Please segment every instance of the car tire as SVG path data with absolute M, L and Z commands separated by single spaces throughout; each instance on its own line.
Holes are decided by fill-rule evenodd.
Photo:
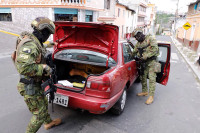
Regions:
M 120 98 L 111 109 L 111 112 L 116 115 L 120 115 L 124 110 L 126 102 L 127 94 L 127 87 L 125 87 L 123 92 Z

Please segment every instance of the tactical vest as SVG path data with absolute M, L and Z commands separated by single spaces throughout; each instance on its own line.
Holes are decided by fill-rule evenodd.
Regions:
M 20 47 L 28 42 L 34 42 L 37 46 L 40 52 L 39 56 L 37 57 L 35 61 L 36 61 L 37 64 L 44 63 L 45 63 L 45 62 L 44 58 L 46 53 L 46 49 L 42 47 L 38 39 L 33 35 L 28 32 L 25 31 L 24 33 L 23 31 L 17 39 L 16 44 L 16 50 L 12 53 L 11 57 L 15 65 L 16 63 L 16 59 L 18 55 L 18 50 L 19 52 Z
M 147 42 L 145 44 L 147 45 L 140 47 L 136 48 L 138 49 L 139 56 L 142 57 L 144 51 L 149 47 L 151 47 L 150 40 L 149 39 L 150 35 L 148 35 L 146 36 L 144 41 Z M 149 58 L 146 60 L 146 62 L 152 60 L 156 60 L 157 58 L 157 56 L 153 56 Z M 160 52 L 158 51 L 157 51 L 158 53 Z M 146 38 L 147 38 L 147 39 L 146 40 Z M 140 45 L 141 45 L 141 44 L 140 43 Z

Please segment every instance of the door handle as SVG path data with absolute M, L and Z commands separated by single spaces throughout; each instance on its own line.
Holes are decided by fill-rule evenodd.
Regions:
M 128 67 L 128 70 L 131 70 L 131 67 Z

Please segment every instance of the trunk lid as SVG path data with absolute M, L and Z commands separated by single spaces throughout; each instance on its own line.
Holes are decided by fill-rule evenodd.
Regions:
M 102 53 L 108 56 L 108 58 L 111 57 L 117 62 L 118 40 L 118 26 L 106 24 L 100 23 L 102 24 L 94 23 L 93 23 L 73 22 L 55 22 L 56 28 L 56 32 L 54 35 L 54 41 L 58 42 L 57 49 L 56 51 L 59 51 L 63 49 L 85 49 Z

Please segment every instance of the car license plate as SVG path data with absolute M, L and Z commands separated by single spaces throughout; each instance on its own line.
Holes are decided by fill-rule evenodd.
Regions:
M 53 103 L 64 106 L 65 107 L 69 106 L 68 105 L 69 96 L 68 98 L 68 96 L 64 96 L 60 94 L 55 93 L 55 97 Z M 49 99 L 49 93 L 47 97 L 48 97 L 48 101 Z

